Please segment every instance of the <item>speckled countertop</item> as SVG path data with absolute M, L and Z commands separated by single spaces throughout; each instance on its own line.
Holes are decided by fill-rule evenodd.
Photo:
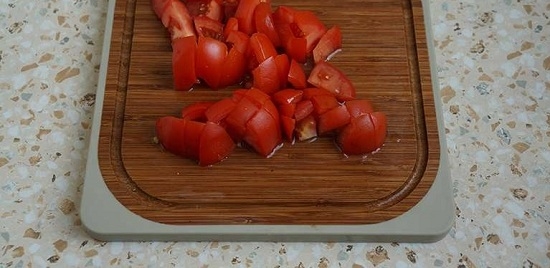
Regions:
M 470 267 L 550 267 L 550 79 L 550 3 L 543 0 L 462 1 L 430 0 L 436 61 L 443 103 L 446 133 L 456 204 L 456 224 L 446 238 L 435 244 L 257 243 L 104 243 L 93 240 L 84 232 L 79 220 L 79 206 L 98 74 L 107 0 L 40 1 L 0 0 L 0 267 L 85 267 L 89 266 L 156 267 Z

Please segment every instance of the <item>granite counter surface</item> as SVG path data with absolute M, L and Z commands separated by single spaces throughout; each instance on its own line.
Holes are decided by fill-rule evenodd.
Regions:
M 106 243 L 93 240 L 83 231 L 79 218 L 79 207 L 100 61 L 107 4 L 107 0 L 36 1 L 0 0 L 0 267 L 265 267 L 550 267 L 550 62 L 550 3 L 542 0 L 462 1 L 430 0 L 433 39 L 444 114 L 446 135 L 456 206 L 456 223 L 446 238 L 434 244 L 324 243 L 227 243 L 223 242 L 171 243 Z

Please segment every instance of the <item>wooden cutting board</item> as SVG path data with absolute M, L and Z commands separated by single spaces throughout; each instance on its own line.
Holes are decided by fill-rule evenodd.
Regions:
M 385 112 L 388 118 L 388 138 L 381 151 L 362 159 L 344 157 L 337 149 L 332 139 L 323 137 L 312 143 L 285 144 L 272 158 L 265 159 L 240 147 L 226 160 L 211 167 L 200 167 L 192 161 L 172 155 L 153 142 L 155 119 L 167 115 L 178 115 L 182 107 L 195 102 L 217 100 L 230 95 L 231 89 L 215 91 L 199 87 L 189 92 L 177 92 L 172 89 L 171 50 L 168 33 L 151 10 L 149 0 L 117 0 L 115 10 L 98 147 L 98 158 L 101 174 L 108 188 L 119 202 L 135 214 L 155 222 L 180 225 L 193 224 L 362 224 L 382 222 L 403 214 L 420 201 L 432 184 L 438 171 L 440 150 L 421 0 L 403 0 L 273 1 L 273 6 L 284 5 L 314 11 L 327 26 L 340 25 L 343 33 L 343 51 L 331 60 L 349 77 L 357 89 L 358 97 L 370 99 L 377 110 Z

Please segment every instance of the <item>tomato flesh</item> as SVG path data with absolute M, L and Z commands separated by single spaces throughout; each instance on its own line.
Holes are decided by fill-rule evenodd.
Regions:
M 322 36 L 317 44 L 313 50 L 313 58 L 315 63 L 320 63 L 318 62 L 326 61 L 342 48 L 342 35 L 340 27 L 336 26 L 333 26 Z
M 318 116 L 318 128 L 319 136 L 329 132 L 336 130 L 349 124 L 351 117 L 346 107 L 342 105 L 340 105 Z
M 173 52 L 172 55 L 172 68 L 174 88 L 177 90 L 189 90 L 197 82 L 196 65 L 196 53 L 197 47 L 194 36 L 190 36 L 188 37 L 178 38 L 173 40 L 172 43 Z
M 224 128 L 214 123 L 210 122 L 206 122 L 203 130 L 200 136 L 199 147 L 199 158 L 198 156 L 199 165 L 204 166 L 209 166 L 219 162 L 229 156 L 236 146 L 236 145 L 231 138 Z
M 256 7 L 254 11 L 254 25 L 256 32 L 265 34 L 269 38 L 271 42 L 275 47 L 279 47 L 281 42 L 278 34 L 275 28 L 275 23 L 272 16 L 271 5 L 266 2 L 260 2 Z
M 316 64 L 311 73 L 308 79 L 308 82 L 316 87 L 325 89 L 332 93 L 340 101 L 346 101 L 355 99 L 356 95 L 355 89 L 350 80 L 338 69 L 331 64 L 327 62 L 321 62 Z
M 304 70 L 300 64 L 295 60 L 291 58 L 290 67 L 289 65 L 288 81 L 294 88 L 298 89 L 302 89 L 307 87 L 306 76 Z
M 342 129 L 337 138 L 337 144 L 345 155 L 362 155 L 373 152 L 380 148 L 383 144 L 386 136 L 387 126 L 387 120 L 385 115 L 380 112 L 376 112 L 369 114 L 364 114 L 352 119 L 349 124 Z

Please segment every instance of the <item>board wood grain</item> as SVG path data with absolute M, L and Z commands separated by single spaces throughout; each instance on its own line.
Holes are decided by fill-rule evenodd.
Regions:
M 211 167 L 200 167 L 195 162 L 172 155 L 153 142 L 155 119 L 167 115 L 177 115 L 184 106 L 198 101 L 217 100 L 231 95 L 231 88 L 213 91 L 199 86 L 188 92 L 177 92 L 172 89 L 171 70 L 171 50 L 168 33 L 151 10 L 149 0 L 117 0 L 110 49 L 98 149 L 101 174 L 110 191 L 129 210 L 146 219 L 167 224 L 356 224 L 375 223 L 391 219 L 409 210 L 427 193 L 437 174 L 439 162 L 439 141 L 431 80 L 422 6 L 420 0 L 405 0 L 273 1 L 273 6 L 286 5 L 314 11 L 327 26 L 340 25 L 343 33 L 343 50 L 331 61 L 348 75 L 357 89 L 358 98 L 369 98 L 377 109 L 388 115 L 388 136 L 384 147 L 377 153 L 364 158 L 346 158 L 337 149 L 331 138 L 321 138 L 312 143 L 285 144 L 272 158 L 265 159 L 240 147 L 226 160 Z

